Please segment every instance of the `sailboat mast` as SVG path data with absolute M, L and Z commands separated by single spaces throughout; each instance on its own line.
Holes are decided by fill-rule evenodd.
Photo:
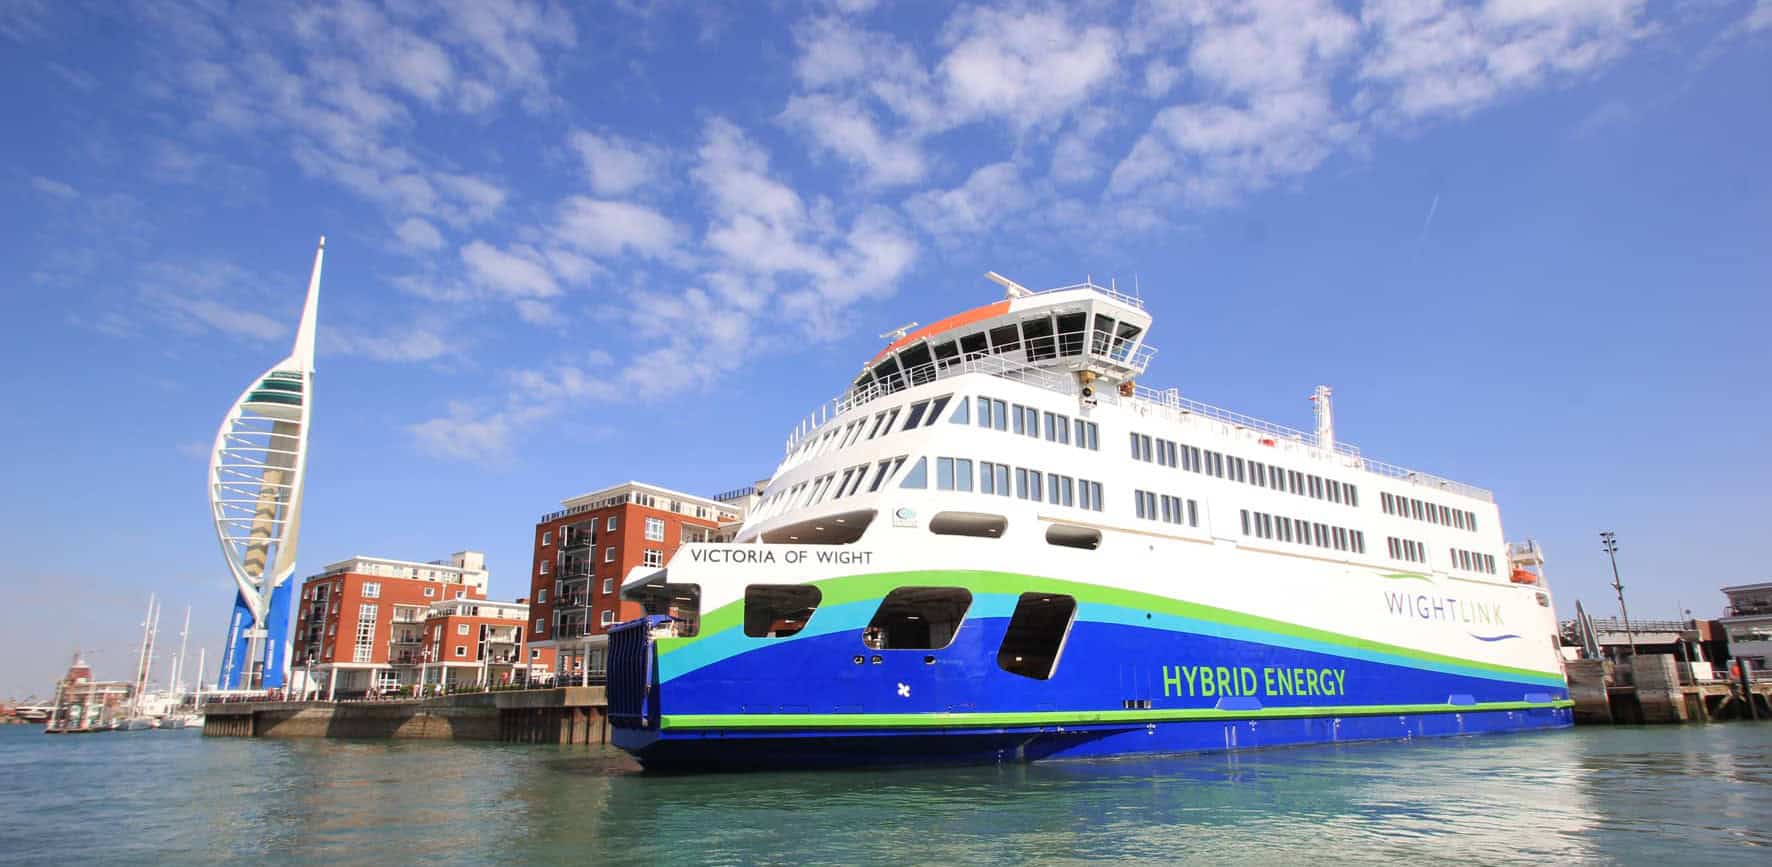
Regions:
M 147 676 L 149 637 L 153 624 L 156 599 L 155 594 L 150 594 L 150 601 L 143 625 L 144 631 L 138 654 L 138 664 L 135 679 L 135 687 L 131 702 L 131 717 L 136 716 L 139 710 Z
M 180 634 L 180 646 L 169 686 L 169 690 L 173 695 L 175 702 L 182 693 L 182 681 L 185 675 L 184 665 L 185 666 L 190 618 L 191 612 L 191 607 L 187 606 L 186 616 Z

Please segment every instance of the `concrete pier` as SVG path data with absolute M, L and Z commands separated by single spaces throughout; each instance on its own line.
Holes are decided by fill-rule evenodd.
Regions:
M 1722 679 L 1695 680 L 1684 675 L 1682 663 L 1672 654 L 1638 654 L 1631 665 L 1620 666 L 1606 660 L 1579 660 L 1564 663 L 1576 724 L 1674 724 L 1757 718 L 1772 718 L 1772 681 L 1756 680 L 1746 685 Z
M 304 737 L 474 740 L 522 743 L 605 744 L 609 737 L 603 687 L 566 687 L 547 689 L 464 694 L 425 699 L 347 702 L 243 702 L 205 705 L 204 736 L 293 738 Z

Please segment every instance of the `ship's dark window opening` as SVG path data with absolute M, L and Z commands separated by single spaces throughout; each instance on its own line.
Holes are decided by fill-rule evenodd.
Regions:
M 1111 355 L 1117 359 L 1123 359 L 1129 355 L 1133 343 L 1142 330 L 1138 327 L 1127 323 L 1120 323 L 1115 335 L 1115 339 Z
M 989 353 L 986 334 L 981 332 L 960 336 L 960 347 L 963 354 L 968 357 L 975 357 Z
M 951 644 L 973 599 L 965 588 L 945 587 L 902 587 L 889 592 L 864 631 L 864 644 L 871 649 L 908 649 L 925 650 L 942 649 Z
M 804 520 L 772 529 L 762 535 L 763 542 L 770 543 L 806 545 L 842 545 L 851 544 L 859 540 L 876 516 L 876 510 L 864 509 L 821 516 Z
M 1001 515 L 974 512 L 944 511 L 932 517 L 929 528 L 932 533 L 939 535 L 951 535 L 987 538 L 1001 538 L 1007 527 L 1007 518 Z
M 1090 352 L 1097 355 L 1107 355 L 1111 341 L 1111 335 L 1117 322 L 1111 317 L 1096 315 L 1094 325 Z
M 995 354 L 1005 354 L 1018 352 L 1020 348 L 1019 332 L 1016 325 L 1011 324 L 994 328 L 990 330 L 991 351 Z
M 668 615 L 676 620 L 671 626 L 672 635 L 679 637 L 693 637 L 699 634 L 699 623 L 701 592 L 700 584 L 686 583 L 645 584 L 626 593 L 629 599 L 639 602 L 647 615 Z
M 881 388 L 886 394 L 901 389 L 903 385 L 896 357 L 888 356 L 885 361 L 873 368 L 874 375 Z
M 1074 356 L 1082 354 L 1086 335 L 1087 314 L 1083 313 L 1059 314 L 1056 321 L 1057 325 L 1058 351 L 1061 356 Z
M 819 587 L 808 585 L 750 585 L 746 587 L 744 603 L 744 631 L 747 636 L 761 638 L 778 638 L 794 635 L 803 629 L 816 610 L 822 597 Z
M 1050 359 L 1057 355 L 1053 324 L 1050 318 L 1026 319 L 1022 324 L 1022 330 L 1026 340 L 1029 360 L 1034 361 Z
M 934 356 L 939 361 L 955 358 L 960 354 L 959 348 L 955 341 L 950 340 L 934 346 Z
M 925 426 L 933 425 L 939 418 L 951 399 L 951 395 L 945 395 L 935 399 L 929 412 Z M 910 429 L 911 425 L 907 424 L 906 429 Z
M 998 654 L 998 665 L 1006 672 L 1038 680 L 1047 680 L 1054 674 L 1076 610 L 1074 597 L 1059 594 L 1023 593 L 1020 597 L 1012 615 Z
M 932 363 L 931 351 L 926 343 L 919 343 L 902 351 L 899 356 L 902 367 L 908 377 L 913 379 L 912 385 L 928 380 L 933 377 L 933 371 L 929 369 L 918 370 Z
M 1053 524 L 1046 530 L 1045 539 L 1049 545 L 1095 550 L 1100 547 L 1102 536 L 1101 531 L 1091 528 L 1062 524 Z
M 930 401 L 919 401 L 911 405 L 908 412 L 906 421 L 903 429 L 908 430 L 916 427 L 922 420 L 930 405 Z

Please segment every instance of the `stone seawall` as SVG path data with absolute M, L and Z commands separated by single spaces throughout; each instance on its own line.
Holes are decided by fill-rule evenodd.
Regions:
M 467 694 L 419 700 L 360 702 L 248 702 L 210 705 L 205 708 L 205 736 L 296 738 L 302 737 L 471 740 L 531 743 L 607 743 L 608 730 L 602 687 L 566 687 L 550 689 Z

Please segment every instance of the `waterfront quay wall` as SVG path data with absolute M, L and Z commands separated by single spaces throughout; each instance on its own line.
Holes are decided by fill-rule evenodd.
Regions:
M 1708 722 L 1732 719 L 1772 719 L 1772 681 L 1756 679 L 1746 683 L 1724 679 L 1693 679 L 1682 662 L 1670 654 L 1641 654 L 1624 665 L 1597 659 L 1571 660 L 1564 664 L 1576 724 L 1671 724 Z
M 608 728 L 604 688 L 591 686 L 463 694 L 425 699 L 340 702 L 242 702 L 205 705 L 204 735 L 219 737 L 422 739 L 494 741 L 518 743 L 607 744 Z

